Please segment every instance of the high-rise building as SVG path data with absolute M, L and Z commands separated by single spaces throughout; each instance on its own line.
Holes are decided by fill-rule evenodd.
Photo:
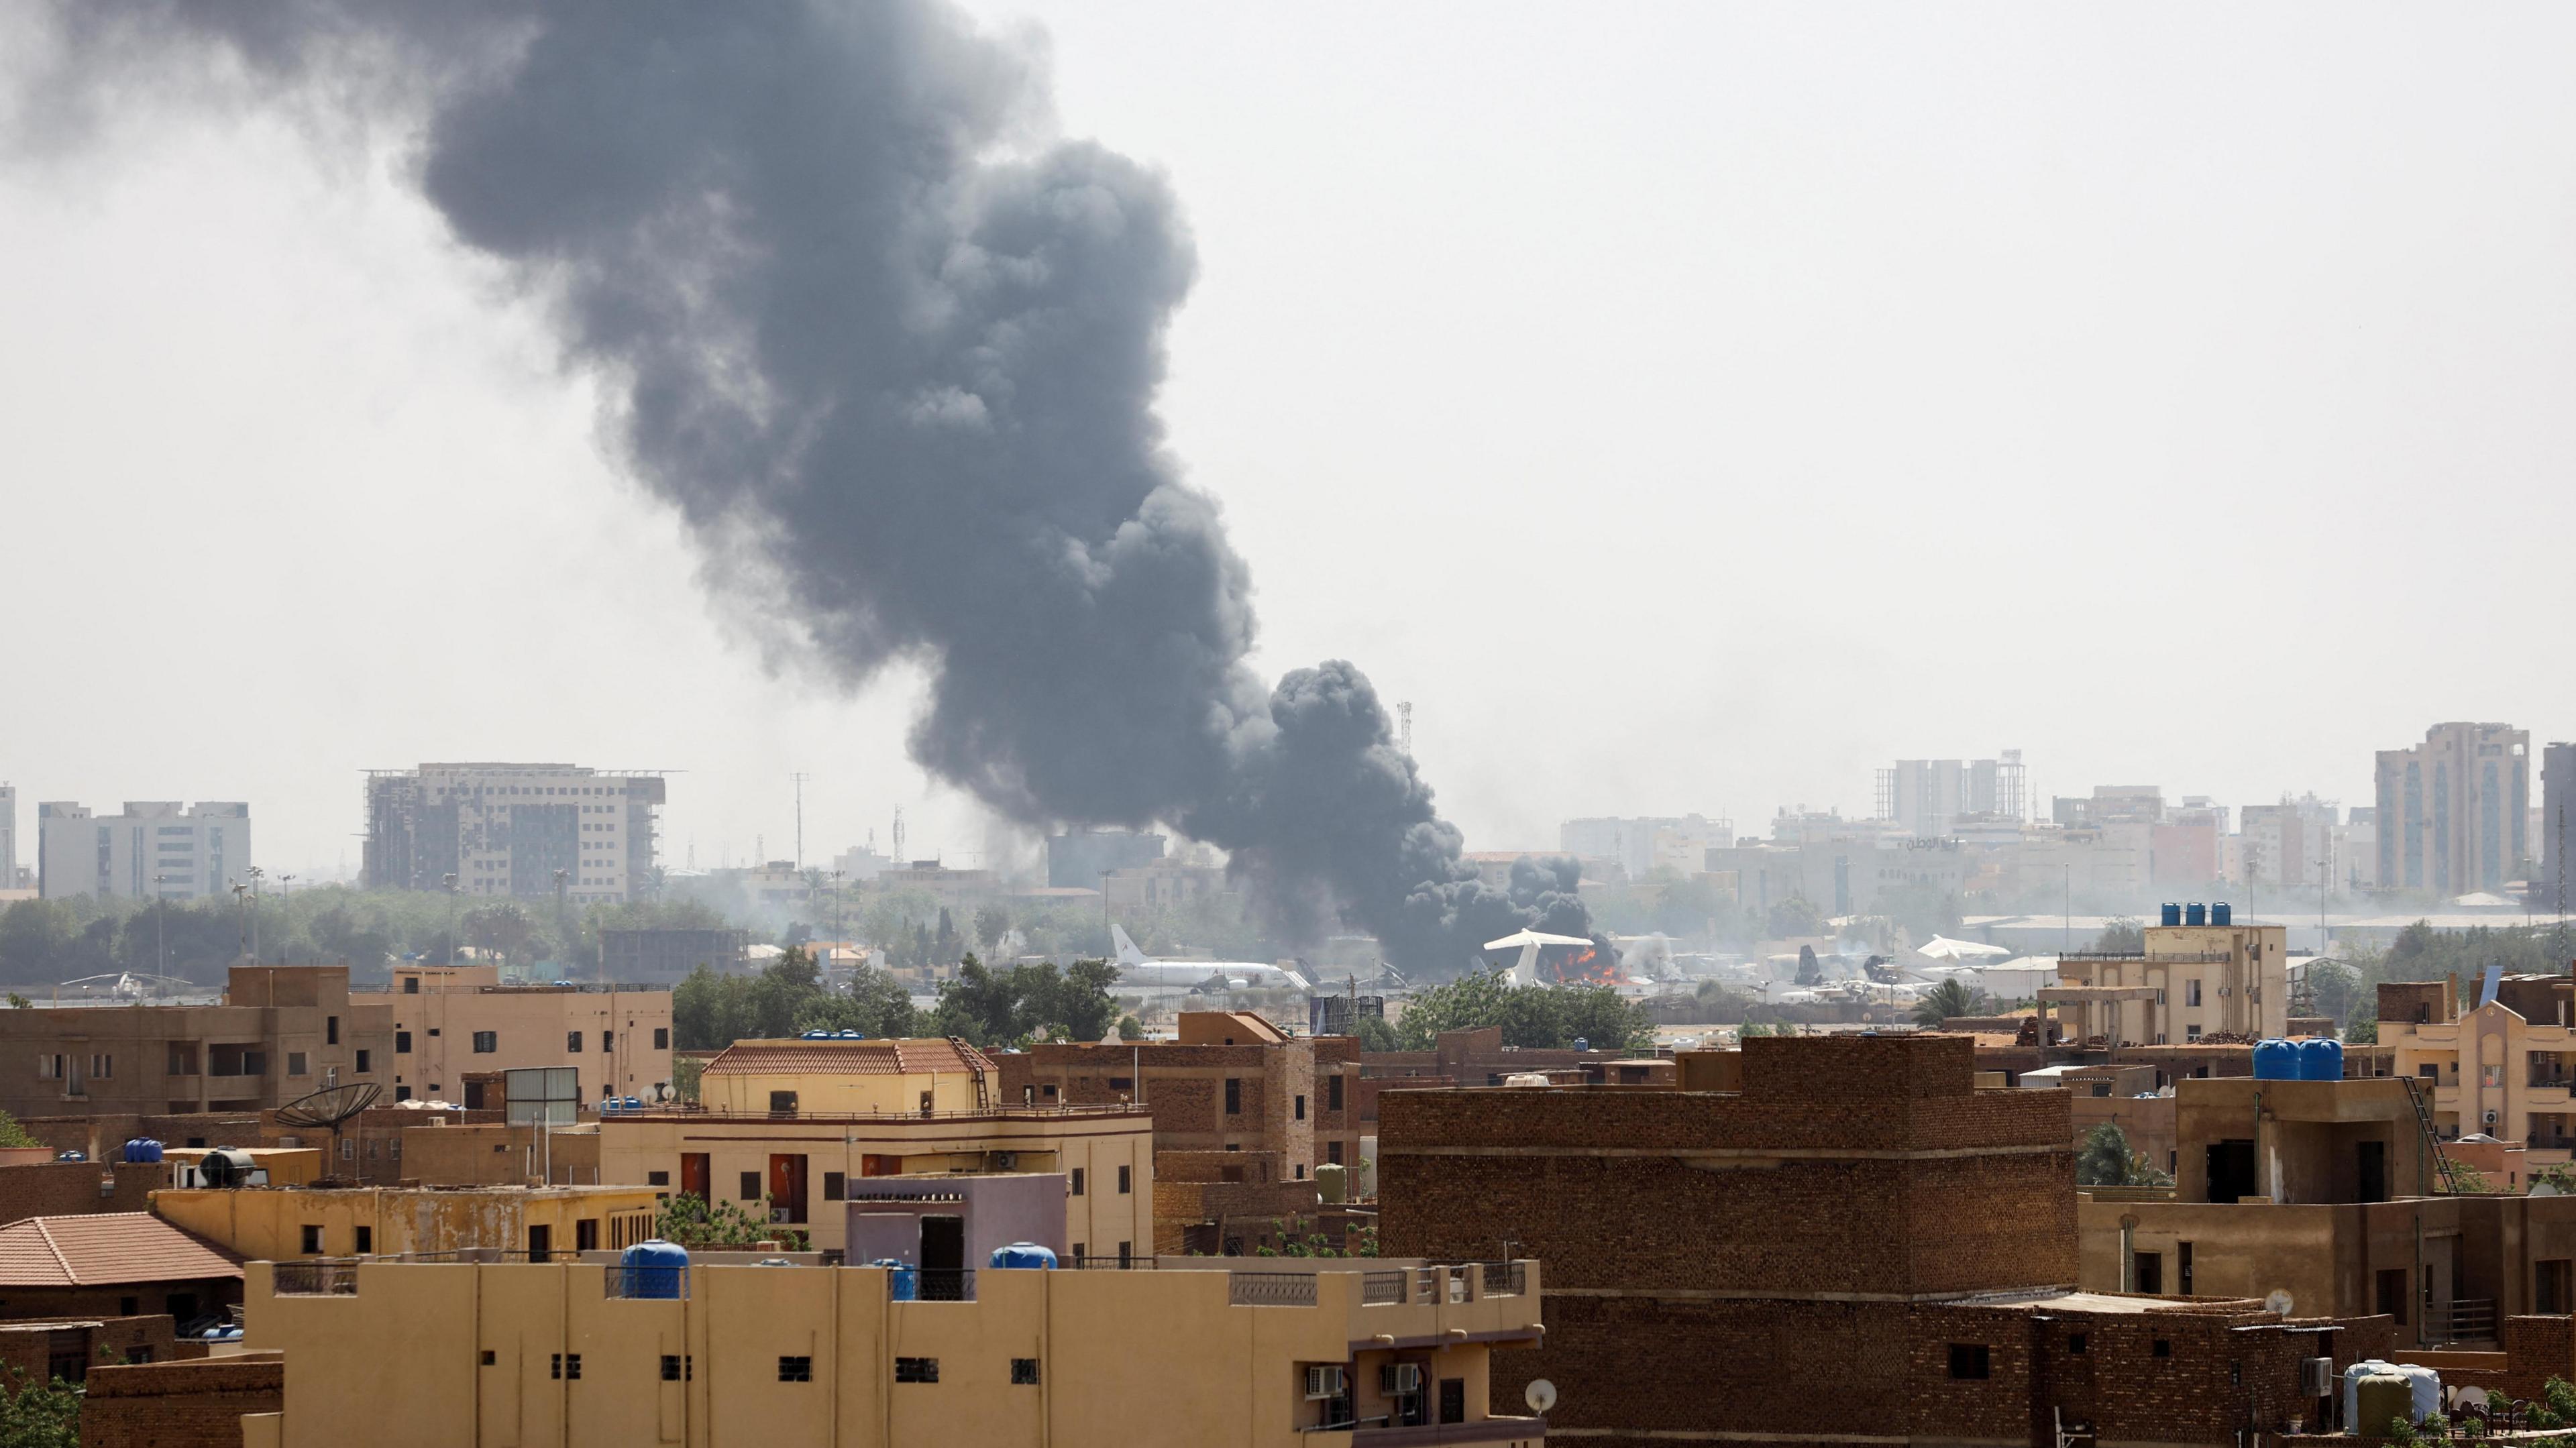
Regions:
M 43 802 L 38 805 L 38 889 L 44 898 L 96 897 L 183 900 L 219 894 L 245 876 L 253 862 L 247 803 L 201 802 L 187 808 L 174 801 L 128 801 L 120 814 L 103 816 L 72 802 Z
M 648 889 L 658 865 L 657 809 L 666 801 L 665 780 L 654 773 L 611 774 L 567 764 L 425 763 L 412 771 L 370 771 L 366 782 L 367 824 L 363 881 L 368 888 L 442 890 L 452 881 L 458 893 L 482 896 L 553 897 L 559 887 L 574 902 L 621 902 Z
M 17 816 L 17 803 L 15 786 L 0 782 L 0 890 L 19 888 L 16 840 Z
M 1948 835 L 1961 815 L 2018 821 L 2027 817 L 2027 775 L 2019 749 L 2011 749 L 1990 760 L 1901 760 L 1877 773 L 1876 817 L 1903 824 L 1920 838 Z
M 2570 856 L 2570 844 L 2576 844 L 2576 743 L 2552 742 L 2542 752 L 2542 794 L 2537 831 L 2537 867 L 2532 876 L 2528 894 L 2533 908 L 2564 914 L 2576 898 L 2576 856 Z
M 2340 810 L 2336 801 L 2322 801 L 2311 793 L 2299 799 L 2284 798 L 2277 804 L 2244 806 L 2241 811 L 2243 884 L 2295 890 L 2340 884 L 2345 873 L 2336 852 L 2341 841 Z
M 2377 886 L 2449 897 L 2474 892 L 2495 892 L 2528 875 L 2529 733 L 2504 724 L 2455 722 L 2433 725 L 2421 745 L 2376 754 Z

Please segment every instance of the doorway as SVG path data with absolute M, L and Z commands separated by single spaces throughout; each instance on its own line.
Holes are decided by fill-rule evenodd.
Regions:
M 551 1239 L 550 1225 L 531 1225 L 528 1229 L 528 1256 L 531 1263 L 544 1263 L 550 1261 Z
M 2207 1200 L 2213 1203 L 2234 1203 L 2257 1194 L 2255 1144 L 2252 1140 L 2231 1139 L 2212 1143 L 2206 1148 Z
M 924 1215 L 920 1220 L 920 1297 L 924 1300 L 967 1301 L 964 1218 L 957 1215 Z
M 2358 1201 L 2368 1203 L 2388 1200 L 2386 1142 L 2370 1139 L 2357 1144 Z
M 807 1156 L 803 1154 L 773 1154 L 768 1157 L 767 1191 L 774 1210 L 772 1220 L 780 1220 L 779 1212 L 783 1210 L 783 1220 L 794 1225 L 808 1222 L 807 1192 Z

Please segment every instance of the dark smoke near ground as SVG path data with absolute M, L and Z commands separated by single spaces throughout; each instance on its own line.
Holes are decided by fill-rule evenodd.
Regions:
M 548 310 L 572 366 L 600 376 L 614 402 L 604 431 L 628 470 L 687 519 L 714 583 L 792 622 L 800 644 L 850 686 L 898 658 L 922 661 L 933 682 L 910 748 L 924 766 L 1027 825 L 1166 823 L 1228 849 L 1289 934 L 1307 939 L 1341 919 L 1378 935 L 1399 967 L 1449 974 L 1481 943 L 1528 923 L 1584 934 L 1570 863 L 1537 867 L 1506 894 L 1480 885 L 1359 670 L 1336 660 L 1264 688 L 1243 662 L 1255 635 L 1248 576 L 1207 496 L 1183 484 L 1152 406 L 1165 369 L 1164 329 L 1192 280 L 1194 253 L 1169 187 L 1151 171 L 1091 143 L 1030 140 L 1047 113 L 1042 67 L 1026 50 L 978 35 L 958 13 L 925 1 L 497 4 L 487 0 L 67 0 L 54 10 L 58 61 L 20 101 L 21 120 L 77 132 L 82 117 L 184 116 L 189 104 L 287 104 L 319 126 L 391 125 L 417 137 L 415 180 L 461 241 L 501 262 Z

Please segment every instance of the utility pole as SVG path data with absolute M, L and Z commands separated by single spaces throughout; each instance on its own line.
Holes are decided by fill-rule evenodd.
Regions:
M 802 798 L 802 786 L 810 776 L 803 772 L 795 772 L 791 776 L 795 786 L 795 868 L 801 872 L 803 868 Z
M 246 871 L 250 879 L 248 945 L 251 962 L 255 964 L 259 961 L 256 908 L 259 901 L 259 884 L 265 873 L 262 868 L 254 865 Z

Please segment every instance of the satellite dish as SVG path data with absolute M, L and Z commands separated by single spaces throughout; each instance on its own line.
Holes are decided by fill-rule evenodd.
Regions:
M 1544 1414 L 1551 1410 L 1557 1400 L 1557 1390 L 1548 1379 L 1536 1379 L 1529 1383 L 1525 1391 L 1525 1402 L 1535 1413 Z
M 2285 1289 L 2275 1289 L 2267 1295 L 2265 1302 L 2266 1310 L 2285 1317 L 2290 1314 L 2294 1306 L 2294 1297 Z
M 372 1106 L 382 1091 L 376 1083 L 353 1083 L 328 1086 L 277 1108 L 275 1115 L 280 1125 L 331 1131 L 333 1141 L 331 1156 L 325 1160 L 324 1174 L 329 1174 L 331 1162 L 337 1160 L 341 1124 Z

